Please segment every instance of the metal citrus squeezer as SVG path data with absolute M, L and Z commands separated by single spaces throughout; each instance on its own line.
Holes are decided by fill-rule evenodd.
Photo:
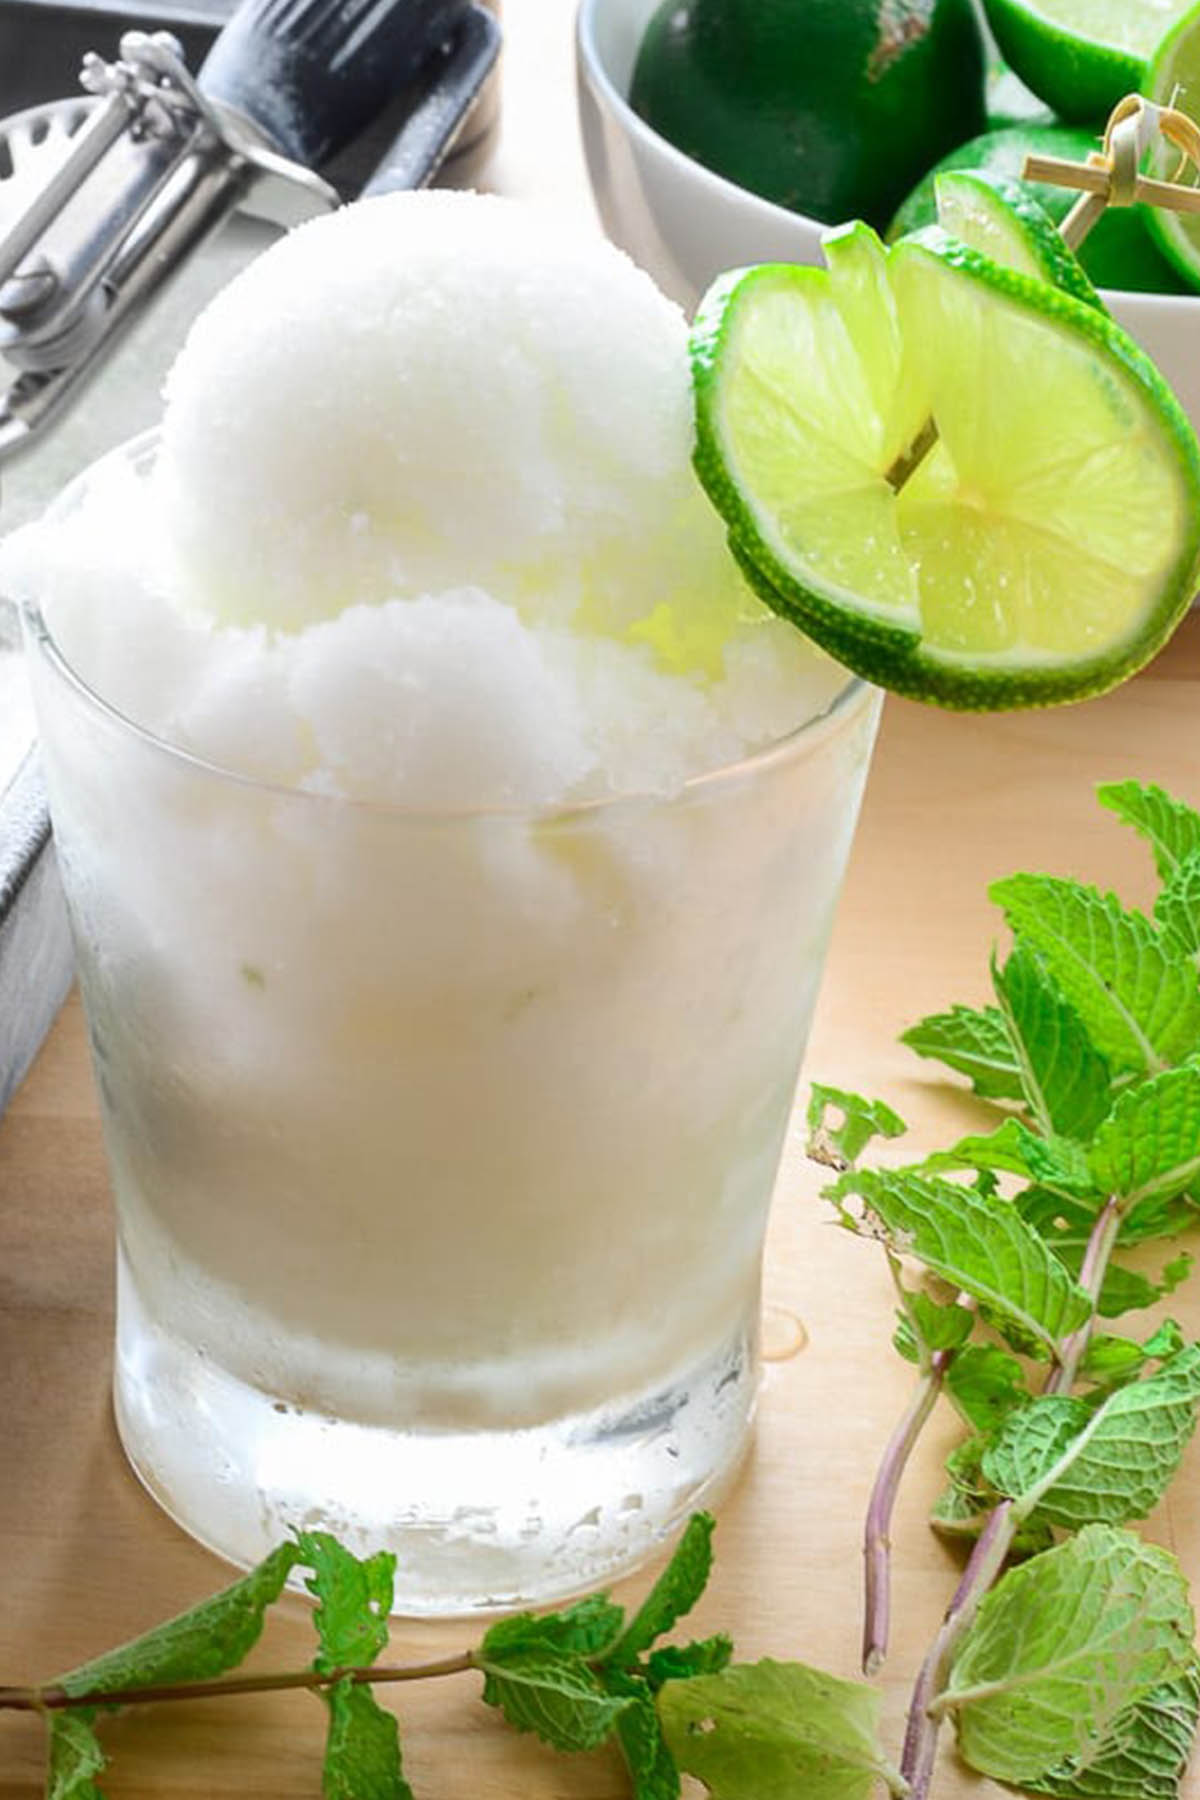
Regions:
M 234 210 L 243 209 L 285 226 L 338 205 L 342 196 L 323 173 L 350 144 L 373 137 L 372 169 L 357 193 L 422 186 L 435 173 L 465 121 L 499 50 L 499 28 L 493 14 L 475 0 L 247 0 L 222 31 L 194 77 L 176 40 L 167 33 L 126 32 L 114 62 L 89 53 L 81 75 L 84 95 L 23 113 L 6 132 L 9 204 L 0 212 L 0 357 L 13 375 L 0 399 L 0 463 L 35 443 L 164 284 Z

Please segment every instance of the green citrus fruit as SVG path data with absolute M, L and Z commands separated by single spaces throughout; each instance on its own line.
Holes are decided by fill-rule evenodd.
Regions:
M 1054 113 L 997 57 L 988 62 L 985 91 L 987 126 L 989 131 L 1030 124 L 1044 125 L 1056 123 Z
M 984 125 L 982 39 L 972 0 L 666 0 L 650 21 L 637 58 L 631 92 L 632 107 L 662 136 L 711 170 L 769 200 L 828 222 L 858 215 L 883 224 L 924 169 Z
M 988 21 L 1002 55 L 1023 82 L 1064 119 L 1102 124 L 1119 99 L 1140 89 L 1147 61 L 1163 33 L 1186 10 L 1191 0 L 985 0 Z
M 1193 5 L 1164 37 L 1151 58 L 1142 92 L 1160 105 L 1173 106 L 1195 120 L 1200 118 L 1200 5 Z M 1200 288 L 1200 215 L 1175 212 L 1165 208 L 1146 208 L 1148 228 L 1155 241 L 1191 288 Z M 1183 160 L 1175 149 L 1159 143 L 1148 158 L 1147 173 L 1158 178 L 1179 181 L 1192 186 L 1200 185 L 1197 169 Z
M 702 303 L 693 334 L 698 474 L 728 526 L 731 547 L 760 596 L 861 676 L 916 698 L 966 710 L 1043 705 L 1103 692 L 1148 660 L 1187 609 L 1200 567 L 1200 449 L 1184 414 L 1147 358 L 1106 315 L 1068 295 L 996 264 L 933 227 L 886 250 L 864 225 L 827 239 L 828 270 L 772 264 L 720 278 Z
M 979 170 L 949 170 L 934 178 L 938 221 L 948 234 L 1006 267 L 1053 286 L 1100 310 L 1105 310 L 1098 293 L 1049 216 L 1022 184 Z
M 951 152 L 919 182 L 895 215 L 887 234 L 890 240 L 937 221 L 934 177 L 948 169 L 975 168 L 1012 180 L 1020 180 L 1026 154 L 1036 152 L 1082 163 L 1100 144 L 1099 136 L 1079 127 L 1027 125 L 986 133 Z M 1108 208 L 1077 252 L 1080 264 L 1097 287 L 1132 291 L 1176 293 L 1186 291 L 1187 285 L 1157 247 L 1149 231 L 1150 207 Z M 1078 198 L 1073 190 L 1044 183 L 1022 183 L 1057 225 Z

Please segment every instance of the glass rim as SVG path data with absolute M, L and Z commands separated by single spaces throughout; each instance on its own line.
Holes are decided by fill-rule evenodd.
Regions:
M 106 723 L 183 770 L 282 799 L 316 803 L 430 823 L 493 819 L 552 821 L 608 812 L 615 808 L 683 804 L 706 791 L 759 774 L 839 735 L 859 708 L 874 701 L 879 690 L 850 671 L 827 705 L 803 720 L 790 731 L 735 760 L 690 776 L 669 793 L 635 789 L 589 799 L 540 805 L 524 803 L 436 807 L 336 794 L 261 777 L 214 761 L 167 739 L 132 717 L 99 692 L 79 673 L 57 640 L 39 600 L 26 597 L 13 601 L 24 629 L 58 679 Z M 77 499 L 88 479 L 104 465 L 117 460 L 136 464 L 154 455 L 161 433 L 153 428 L 111 448 L 71 478 L 41 516 L 38 524 L 50 524 Z

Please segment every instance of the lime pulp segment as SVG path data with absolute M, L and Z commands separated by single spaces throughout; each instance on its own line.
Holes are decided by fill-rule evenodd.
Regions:
M 934 181 L 938 220 L 947 233 L 1005 267 L 1064 290 L 1085 303 L 1104 310 L 1096 290 L 1050 218 L 1025 186 L 985 171 L 959 170 L 937 175 Z
M 1183 7 L 1180 0 L 1035 0 L 1025 8 L 1034 17 L 1040 17 L 1063 30 L 1081 38 L 1129 52 L 1144 59 L 1149 57 L 1163 34 L 1179 16 Z
M 1187 606 L 1200 552 L 1200 450 L 1181 411 L 1141 352 L 1096 309 L 1001 267 L 933 229 L 886 251 L 863 226 L 828 241 L 829 271 L 769 266 L 718 283 L 702 305 L 694 334 L 700 476 L 726 520 L 735 552 L 763 597 L 859 674 L 914 697 L 967 708 L 1046 704 L 1104 690 L 1149 658 Z M 937 425 L 934 447 L 910 466 L 908 456 L 929 418 Z

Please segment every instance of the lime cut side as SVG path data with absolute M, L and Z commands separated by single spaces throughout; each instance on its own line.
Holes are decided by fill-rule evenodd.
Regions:
M 1187 421 L 1145 356 L 1096 308 L 997 265 L 934 228 L 887 251 L 861 226 L 830 244 L 830 271 L 770 266 L 722 279 L 701 304 L 694 333 L 699 475 L 728 525 L 732 547 L 760 595 L 855 672 L 915 698 L 969 710 L 1047 704 L 1104 691 L 1149 659 L 1187 607 L 1200 558 L 1200 451 Z M 898 482 L 897 473 L 929 417 L 938 429 L 934 447 Z
M 1121 97 L 1140 88 L 1146 64 L 1161 37 L 1190 5 L 1190 0 L 984 0 L 988 21 L 1003 57 L 1022 81 L 1063 119 L 1100 124 Z
M 1003 266 L 1034 279 L 1045 281 L 1091 306 L 1105 310 L 1096 290 L 1045 210 L 1021 184 L 982 171 L 949 171 L 934 178 L 938 222 L 949 234 Z
M 1195 120 L 1200 114 L 1200 5 L 1192 5 L 1162 39 L 1150 61 L 1143 92 L 1159 105 L 1175 107 Z M 1156 207 L 1148 211 L 1148 228 L 1157 245 L 1192 287 L 1200 287 L 1200 216 Z M 1157 143 L 1150 153 L 1148 173 L 1157 178 L 1174 180 L 1192 186 L 1200 185 L 1200 172 L 1167 144 Z

